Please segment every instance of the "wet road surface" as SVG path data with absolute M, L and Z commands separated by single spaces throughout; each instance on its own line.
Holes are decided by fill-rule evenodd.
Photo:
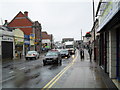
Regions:
M 11 71 L 10 72 L 11 68 L 10 65 L 8 68 L 4 69 L 3 74 L 4 78 L 8 77 L 8 79 L 6 79 L 7 81 L 2 80 L 5 82 L 2 83 L 2 87 L 5 88 L 18 88 L 16 87 L 23 88 L 41 88 L 45 85 L 56 75 L 65 67 L 73 60 L 71 56 L 70 58 L 67 59 L 67 58 L 62 59 L 62 65 L 53 64 L 52 66 L 52 64 L 50 65 L 51 64 L 44 66 L 43 65 L 43 61 L 42 63 L 43 58 L 41 58 L 38 60 L 24 61 L 23 63 L 17 64 L 12 65 L 12 67 L 17 67 L 15 68 Z M 9 74 L 10 75 L 13 74 L 13 76 L 9 78 Z
M 98 69 L 95 62 L 90 62 L 87 51 L 85 49 L 85 56 L 84 60 L 82 60 L 80 59 L 80 55 L 78 50 L 76 50 L 76 54 L 67 59 L 68 58 L 62 59 L 62 65 L 58 65 L 54 64 L 55 65 L 49 65 L 43 66 L 42 59 L 34 61 L 28 61 L 29 63 L 22 66 L 20 65 L 21 69 L 23 66 L 23 69 L 19 70 L 17 68 L 15 72 L 14 70 L 15 77 L 12 79 L 2 83 L 3 88 L 107 88 L 107 87 L 103 81 L 99 73 Z M 24 67 L 27 68 L 26 71 L 25 71 Z M 34 67 L 30 68 L 28 68 L 32 66 Z M 36 65 L 33 65 L 34 64 Z

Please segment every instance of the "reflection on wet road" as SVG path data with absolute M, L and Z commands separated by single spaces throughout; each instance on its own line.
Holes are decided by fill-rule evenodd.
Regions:
M 62 64 L 60 65 L 55 64 L 51 64 L 44 66 L 43 65 L 42 60 L 37 60 L 31 63 L 24 65 L 18 70 L 19 69 L 14 70 L 15 78 L 14 78 L 3 83 L 3 87 L 8 88 L 14 87 L 27 88 L 106 88 L 106 86 L 102 80 L 96 65 L 94 62 L 90 62 L 88 56 L 86 52 L 85 57 L 85 59 L 83 60 L 80 59 L 80 55 L 78 49 L 76 53 L 76 54 L 71 56 L 70 58 L 66 58 L 62 59 Z M 31 67 L 33 68 L 28 68 Z M 31 62 L 30 60 L 29 62 Z
M 41 60 L 31 61 L 26 61 L 27 63 L 23 65 L 20 65 L 19 70 L 18 68 L 14 69 L 12 71 L 8 71 L 13 74 L 13 79 L 8 80 L 2 83 L 3 89 L 4 87 L 7 88 L 14 88 L 12 87 L 17 88 L 17 87 L 24 88 L 41 88 L 46 84 L 53 78 L 65 67 L 72 61 L 72 57 L 69 58 L 64 58 L 62 59 L 62 63 L 61 65 L 53 64 L 54 65 L 50 64 L 45 66 L 43 66 L 42 59 Z M 16 67 L 18 66 L 14 65 L 12 66 Z M 3 75 L 5 74 L 4 72 Z

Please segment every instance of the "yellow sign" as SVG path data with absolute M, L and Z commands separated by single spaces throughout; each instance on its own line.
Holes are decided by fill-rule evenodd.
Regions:
M 38 42 L 34 42 L 34 44 L 38 44 Z
M 35 34 L 33 33 L 30 34 L 30 39 L 35 39 Z

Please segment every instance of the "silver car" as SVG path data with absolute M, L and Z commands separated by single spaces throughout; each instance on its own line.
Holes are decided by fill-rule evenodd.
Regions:
M 25 58 L 27 59 L 25 60 L 31 59 L 35 59 L 35 60 L 39 58 L 39 53 L 36 51 L 28 51 Z

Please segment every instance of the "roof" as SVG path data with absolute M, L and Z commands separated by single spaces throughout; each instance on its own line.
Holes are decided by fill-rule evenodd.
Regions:
M 45 31 L 43 31 L 42 34 L 42 39 L 50 39 L 51 40 L 52 39 L 52 35 L 50 35 Z
M 100 0 L 97 8 L 96 15 L 95 15 L 97 18 L 99 10 L 102 2 L 102 0 Z
M 11 22 L 7 23 L 10 24 L 16 17 L 26 17 L 32 24 L 33 22 L 30 18 L 26 16 L 20 11 L 11 21 Z
M 32 22 L 29 18 L 29 17 L 24 14 L 20 11 L 12 20 L 12 21 L 8 23 L 8 27 L 13 28 L 20 28 L 26 35 L 30 35 L 30 33 L 32 33 L 33 20 Z
M 10 31 L 7 27 L 0 25 L 0 29 L 6 31 Z

